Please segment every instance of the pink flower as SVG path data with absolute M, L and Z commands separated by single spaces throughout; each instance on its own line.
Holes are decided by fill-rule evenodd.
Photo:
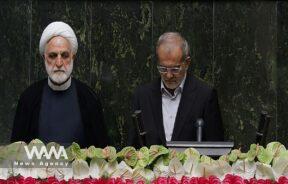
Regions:
M 281 176 L 278 180 L 278 184 L 288 184 L 288 178 L 284 176 Z M 0 183 L 1 183 L 1 182 L 0 181 Z

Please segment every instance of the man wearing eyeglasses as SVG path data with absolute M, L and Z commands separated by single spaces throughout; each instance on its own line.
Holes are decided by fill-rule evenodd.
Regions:
M 100 101 L 91 88 L 73 77 L 71 74 L 78 47 L 78 43 L 75 33 L 69 25 L 63 22 L 53 22 L 46 27 L 42 34 L 39 45 L 39 51 L 44 60 L 46 71 L 49 77 L 33 84 L 24 91 L 19 100 L 15 116 L 11 139 L 12 142 L 21 141 L 29 142 L 33 139 L 39 138 L 45 143 L 52 142 L 56 142 L 64 146 L 68 146 L 75 142 L 79 144 L 83 148 L 92 145 L 99 147 L 105 147 L 108 143 L 108 139 L 106 129 L 103 120 L 102 106 Z
M 156 48 L 156 54 L 158 59 L 157 68 L 161 77 L 151 83 L 138 87 L 134 93 L 133 104 L 133 110 L 141 110 L 142 122 L 137 129 L 141 126 L 140 132 L 146 132 L 142 135 L 143 141 L 138 139 L 135 129 L 131 128 L 128 134 L 128 145 L 132 145 L 138 147 L 140 141 L 149 146 L 155 144 L 165 145 L 167 141 L 196 141 L 196 120 L 200 118 L 204 120 L 203 134 L 202 141 L 223 141 L 223 130 L 221 116 L 219 108 L 217 95 L 216 91 L 203 82 L 199 80 L 187 71 L 191 61 L 188 43 L 178 32 L 168 32 L 161 35 L 158 40 Z

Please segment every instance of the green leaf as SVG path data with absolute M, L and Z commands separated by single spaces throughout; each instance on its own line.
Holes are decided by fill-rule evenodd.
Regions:
M 278 142 L 272 142 L 270 143 L 266 146 L 266 150 L 267 150 L 273 153 L 273 156 L 276 157 L 281 153 L 279 152 L 286 151 L 286 149 L 284 145 Z
M 260 162 L 266 164 L 270 164 L 273 158 L 273 152 L 269 150 L 263 149 L 265 148 L 261 148 L 258 153 L 257 157 Z
M 149 149 L 146 147 L 142 147 L 137 153 L 138 161 L 136 167 L 139 168 L 143 168 L 147 166 L 149 162 Z
M 243 160 L 247 158 L 247 153 L 241 153 L 238 155 L 239 159 Z
M 66 147 L 66 151 L 68 158 L 69 161 L 73 161 L 75 159 L 81 160 L 85 160 L 86 159 L 86 155 L 85 151 L 86 153 L 85 149 L 81 150 L 80 146 L 77 143 L 73 142 L 67 149 Z
M 200 162 L 208 164 L 211 164 L 215 162 L 216 161 L 211 158 L 211 157 L 204 155 L 202 155 L 200 159 Z
M 250 149 L 247 153 L 247 159 L 250 161 L 254 161 L 254 160 L 257 155 L 257 150 L 256 152 L 257 148 L 257 145 L 255 144 L 251 144 L 250 147 Z
M 108 146 L 106 147 L 102 150 L 103 152 L 104 157 L 109 160 L 107 161 L 109 162 L 114 162 L 116 160 L 117 156 L 116 150 L 115 148 L 111 146 Z
M 44 146 L 44 143 L 39 139 L 34 139 L 30 141 L 29 145 L 32 144 L 43 144 Z
M 238 157 L 241 153 L 242 152 L 238 149 L 234 149 L 234 151 L 233 149 L 229 155 L 229 161 L 234 162 L 236 161 Z
M 148 166 L 149 165 L 161 155 L 164 155 L 169 153 L 169 150 L 163 146 L 159 145 L 152 145 L 149 150 L 149 162 Z
M 196 149 L 192 148 L 188 148 L 184 151 L 185 157 L 185 161 L 187 158 L 191 158 L 189 157 L 200 159 L 200 154 Z
M 3 155 L 1 155 L 2 159 L 5 160 L 24 160 L 22 159 L 26 158 L 26 152 L 24 148 L 24 146 L 28 146 L 27 145 L 25 142 L 19 141 L 20 142 L 15 142 L 2 148 Z
M 121 158 L 124 158 L 124 160 L 126 163 L 128 165 L 132 167 L 134 167 L 136 165 L 137 161 L 137 156 L 136 149 L 133 147 L 124 147 L 118 154 L 117 152 L 117 156 Z
M 53 147 L 57 150 L 60 150 L 61 145 L 55 142 L 49 142 L 46 146 L 46 147 L 48 151 Z M 52 159 L 56 159 L 54 154 L 52 154 Z
M 177 157 L 177 151 L 174 149 L 168 149 L 169 152 L 167 152 L 169 153 L 163 156 L 163 161 L 164 165 L 167 165 L 167 167 L 172 159 Z
M 105 157 L 101 148 L 95 148 L 95 146 L 90 146 L 86 151 L 86 153 L 88 157 L 89 158 L 93 159 L 94 158 L 99 158 L 104 159 Z
M 229 162 L 229 156 L 227 155 L 223 155 L 221 156 L 220 156 L 218 160 L 222 161 Z

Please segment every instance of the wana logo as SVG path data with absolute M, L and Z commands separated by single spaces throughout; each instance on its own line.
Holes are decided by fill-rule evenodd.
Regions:
M 28 158 L 28 159 L 32 160 L 34 157 L 35 155 L 38 160 L 39 160 L 43 158 L 44 156 L 47 159 L 51 159 L 52 155 L 57 159 L 60 159 L 61 155 L 64 159 L 68 159 L 66 151 L 64 148 L 64 146 L 60 146 L 57 152 L 55 146 L 51 146 L 49 152 L 47 149 L 43 144 L 40 149 L 39 151 L 37 146 L 33 146 L 31 150 L 29 150 L 28 146 L 24 146 L 25 151 Z

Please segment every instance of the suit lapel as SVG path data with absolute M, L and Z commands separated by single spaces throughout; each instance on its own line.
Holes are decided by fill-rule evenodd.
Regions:
M 161 93 L 160 86 L 161 79 L 160 78 L 152 85 L 151 102 L 152 106 L 152 110 L 155 122 L 154 122 L 157 128 L 157 131 L 159 136 L 161 140 L 163 145 L 166 145 L 166 141 L 164 127 L 163 123 L 162 106 L 162 97 Z
M 191 115 L 191 110 L 193 105 L 195 105 L 194 102 L 196 95 L 195 91 L 196 87 L 193 76 L 189 76 L 187 72 L 187 75 L 183 90 L 177 113 L 174 126 L 172 137 L 172 140 L 176 140 L 181 132 L 181 130 L 184 126 L 185 122 L 186 118 Z M 193 122 L 188 122 L 191 123 Z

